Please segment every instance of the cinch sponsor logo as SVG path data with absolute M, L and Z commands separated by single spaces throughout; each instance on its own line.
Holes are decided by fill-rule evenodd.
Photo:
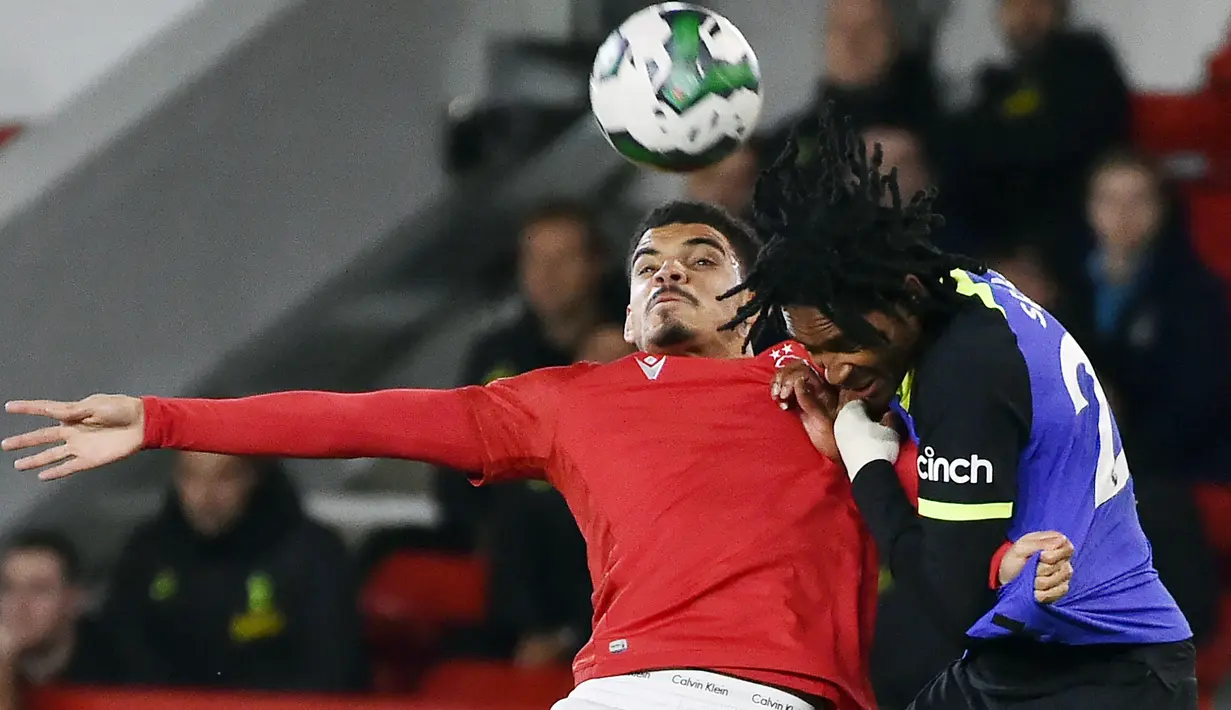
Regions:
M 934 447 L 925 447 L 917 459 L 917 469 L 920 480 L 960 484 L 973 483 L 992 483 L 994 474 L 992 462 L 973 454 L 970 458 L 945 459 L 936 457 Z

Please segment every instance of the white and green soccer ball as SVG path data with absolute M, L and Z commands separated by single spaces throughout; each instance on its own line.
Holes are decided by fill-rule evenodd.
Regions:
M 744 36 L 729 20 L 711 10 L 681 2 L 660 3 L 633 14 L 608 37 L 597 54 L 590 79 L 591 110 L 609 143 L 623 156 L 636 163 L 674 172 L 693 171 L 723 159 L 741 145 L 754 131 L 762 108 L 761 76 L 757 58 Z

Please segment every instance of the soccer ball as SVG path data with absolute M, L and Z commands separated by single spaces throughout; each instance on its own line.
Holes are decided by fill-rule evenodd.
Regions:
M 708 9 L 681 2 L 661 3 L 635 13 L 608 37 L 596 55 L 590 81 L 591 110 L 609 143 L 625 158 L 643 165 L 674 172 L 691 171 L 716 162 L 733 152 L 754 131 L 762 106 L 760 69 L 754 52 L 739 30 L 727 19 Z

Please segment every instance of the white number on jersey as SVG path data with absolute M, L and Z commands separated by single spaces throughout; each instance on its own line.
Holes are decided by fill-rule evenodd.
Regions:
M 1091 405 L 1079 385 L 1079 374 L 1082 367 L 1093 380 L 1094 392 L 1098 408 L 1098 459 L 1095 472 L 1095 507 L 1100 506 L 1124 488 L 1129 478 L 1129 471 L 1126 457 L 1122 449 L 1117 455 L 1114 449 L 1114 427 L 1112 414 L 1106 395 L 1085 353 L 1071 334 L 1065 333 L 1061 342 L 1060 359 L 1066 388 L 1074 406 L 1075 413 L 1079 415 Z

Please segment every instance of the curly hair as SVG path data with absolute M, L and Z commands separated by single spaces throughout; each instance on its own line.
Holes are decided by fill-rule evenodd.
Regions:
M 725 328 L 756 318 L 751 338 L 785 306 L 814 306 L 847 336 L 864 347 L 883 343 L 883 335 L 864 319 L 872 311 L 893 313 L 897 307 L 922 316 L 954 310 L 967 300 L 957 293 L 953 270 L 963 269 L 982 274 L 987 268 L 973 259 L 941 251 L 929 241 L 933 229 L 943 225 L 943 218 L 933 210 L 935 189 L 924 190 L 904 201 L 899 189 L 896 168 L 884 173 L 881 147 L 877 145 L 870 156 L 863 141 L 849 128 L 849 121 L 839 127 L 828 104 L 822 107 L 818 134 L 809 137 L 796 130 L 773 164 L 759 177 L 754 196 L 753 219 L 766 244 L 743 282 L 723 295 L 723 299 L 747 291 L 752 295 Z M 925 286 L 923 295 L 907 281 L 913 275 Z

